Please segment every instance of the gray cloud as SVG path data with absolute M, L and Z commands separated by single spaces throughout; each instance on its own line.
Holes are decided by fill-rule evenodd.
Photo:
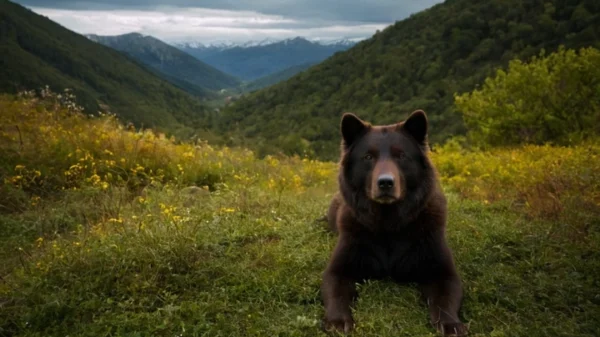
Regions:
M 203 0 L 199 1 L 189 0 L 91 0 L 84 1 L 71 0 L 17 0 L 17 2 L 34 7 L 73 9 L 149 9 L 167 5 L 175 7 L 216 9 L 236 11 L 252 11 L 266 14 L 287 16 L 310 19 L 317 18 L 328 20 L 339 20 L 365 22 L 390 23 L 440 2 L 441 0 L 306 0 Z
M 83 34 L 90 33 L 105 35 L 114 35 L 132 32 L 137 32 L 154 36 L 170 42 L 191 41 L 205 42 L 228 41 L 238 42 L 268 38 L 282 39 L 298 36 L 317 39 L 362 38 L 370 36 L 377 30 L 420 10 L 430 6 L 442 0 L 408 0 L 403 2 L 396 0 L 207 0 L 200 1 L 182 0 L 91 0 L 84 1 L 65 0 L 16 0 L 16 1 L 58 22 L 68 28 Z

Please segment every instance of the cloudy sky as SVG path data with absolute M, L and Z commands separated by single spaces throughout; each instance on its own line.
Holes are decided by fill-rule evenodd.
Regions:
M 438 3 L 443 0 L 196 0 L 13 0 L 77 32 L 85 34 L 113 35 L 135 32 L 151 35 L 169 42 L 194 42 L 211 43 L 228 41 L 235 42 L 255 41 L 267 38 L 280 39 L 301 36 L 313 39 L 327 40 L 345 38 L 358 39 L 370 36 L 378 29 L 382 29 L 395 21 Z

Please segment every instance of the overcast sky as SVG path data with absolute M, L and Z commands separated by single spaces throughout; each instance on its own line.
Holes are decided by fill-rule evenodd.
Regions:
M 225 41 L 240 42 L 269 38 L 278 39 L 300 36 L 315 39 L 364 38 L 398 20 L 442 1 L 443 0 L 197 0 L 88 0 L 84 1 L 70 0 L 14 0 L 74 31 L 85 34 L 113 35 L 135 32 L 154 36 L 169 42 L 192 41 L 206 43 Z

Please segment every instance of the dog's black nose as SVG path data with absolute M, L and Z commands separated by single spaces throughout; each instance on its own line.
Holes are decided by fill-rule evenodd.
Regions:
M 393 188 L 394 186 L 394 178 L 392 175 L 388 174 L 384 174 L 379 176 L 377 181 L 378 185 L 378 187 L 382 190 L 388 190 Z

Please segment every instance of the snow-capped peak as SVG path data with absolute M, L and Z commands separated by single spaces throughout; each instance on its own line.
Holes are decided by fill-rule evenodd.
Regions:
M 276 43 L 282 41 L 277 39 L 267 38 L 260 40 L 254 40 L 242 42 L 224 41 L 215 41 L 207 43 L 195 42 L 196 41 L 174 43 L 173 45 L 180 48 L 201 49 L 228 49 L 238 47 L 243 48 L 247 48 L 260 46 L 264 46 Z
M 319 38 L 307 39 L 303 37 L 292 37 L 294 38 L 281 39 L 267 38 L 260 40 L 254 40 L 243 42 L 221 41 L 215 41 L 207 43 L 196 42 L 194 41 L 175 43 L 173 45 L 179 48 L 202 49 L 217 49 L 224 50 L 238 47 L 241 48 L 248 48 L 261 46 L 265 46 L 277 43 L 282 43 L 287 44 L 299 40 L 304 40 L 322 45 L 337 45 L 350 46 L 365 38 L 353 38 L 331 39 L 323 39 Z
M 184 42 L 174 43 L 173 45 L 180 48 L 201 49 L 213 48 L 220 49 L 226 49 L 235 47 L 236 45 L 235 43 L 227 41 L 221 41 L 209 43 L 204 43 L 193 41 L 189 41 L 191 42 Z
M 353 38 L 331 39 L 325 39 L 319 38 L 311 39 L 311 42 L 317 43 L 323 45 L 346 45 L 348 46 L 353 45 L 361 41 L 366 38 L 360 37 L 362 38 Z
M 250 41 L 238 44 L 237 47 L 247 48 L 251 47 L 264 46 L 276 43 L 280 41 L 281 40 L 279 40 L 268 38 L 265 39 L 257 41 Z

